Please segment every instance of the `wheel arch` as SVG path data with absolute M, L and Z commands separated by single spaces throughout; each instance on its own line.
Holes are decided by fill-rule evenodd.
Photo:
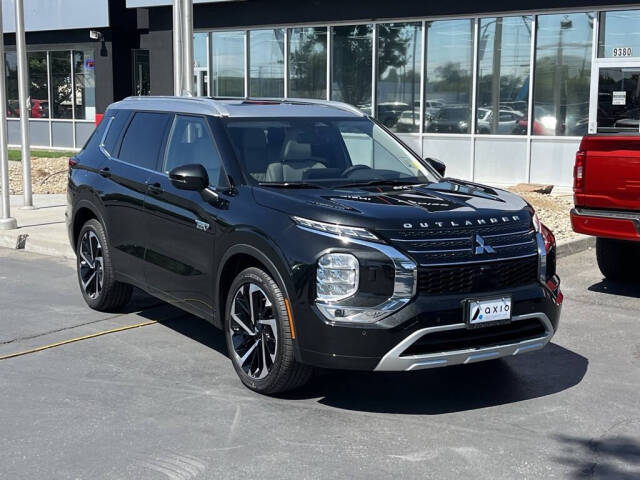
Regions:
M 78 236 L 83 225 L 89 220 L 94 219 L 98 220 L 102 225 L 107 234 L 107 226 L 101 211 L 93 203 L 86 199 L 82 199 L 77 202 L 73 213 L 72 224 L 72 247 L 76 252 Z
M 276 253 L 270 248 L 259 247 L 246 243 L 240 243 L 232 246 L 225 252 L 220 261 L 214 288 L 214 305 L 216 306 L 214 314 L 214 324 L 220 328 L 224 327 L 224 314 L 226 307 L 226 296 L 229 288 L 234 279 L 240 271 L 252 266 L 264 269 L 275 280 L 287 300 L 292 287 L 282 274 L 282 270 L 286 268 L 286 262 L 282 259 L 278 258 Z M 268 250 L 271 255 L 267 255 L 264 250 Z

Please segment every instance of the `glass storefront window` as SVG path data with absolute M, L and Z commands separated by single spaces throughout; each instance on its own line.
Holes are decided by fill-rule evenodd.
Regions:
M 368 114 L 372 113 L 371 103 L 372 85 L 372 67 L 373 25 L 353 25 L 351 26 L 337 26 L 332 28 L 332 89 L 331 96 L 332 100 L 341 101 L 358 107 Z
M 47 69 L 47 56 L 46 52 L 28 52 L 27 57 L 29 73 L 31 106 L 30 115 L 33 118 L 49 118 L 49 99 Z
M 194 33 L 194 46 L 194 68 L 208 68 L 208 40 L 209 34 L 205 32 Z
M 478 68 L 476 134 L 526 134 L 529 91 L 532 17 L 528 16 L 485 18 L 479 20 Z
M 236 31 L 234 32 L 216 32 L 212 33 L 213 54 L 212 55 L 212 91 L 214 96 L 244 97 L 244 31 Z
M 611 11 L 601 13 L 599 25 L 599 30 L 598 57 L 640 57 L 640 10 L 632 10 L 630 11 Z
M 378 75 L 376 99 L 376 118 L 389 128 L 398 132 L 418 132 L 420 123 L 420 84 L 422 63 L 421 36 L 422 27 L 420 23 L 379 24 L 378 31 Z
M 74 84 L 75 88 L 74 95 L 74 99 L 75 119 L 90 120 L 95 119 L 95 77 L 94 73 L 95 63 L 94 55 L 92 50 L 84 51 L 73 51 L 74 63 Z
M 253 97 L 284 97 L 284 29 L 278 29 L 274 30 L 257 30 L 249 32 L 249 95 Z
M 534 106 L 532 132 L 536 135 L 581 136 L 587 133 L 588 125 L 593 26 L 595 13 L 576 13 L 574 14 L 543 15 L 537 16 L 537 34 L 534 85 Z
M 134 87 L 133 95 L 140 96 L 150 95 L 150 72 L 149 51 L 144 49 L 135 49 L 133 52 L 133 66 L 134 70 L 133 75 L 133 89 Z
M 52 95 L 51 104 L 52 118 L 61 119 L 71 119 L 73 116 L 72 110 L 73 106 L 72 100 L 73 96 L 71 76 L 71 57 L 69 51 L 52 51 L 50 54 L 50 73 L 51 77 L 50 82 Z
M 18 89 L 17 57 L 15 52 L 5 52 L 5 69 L 6 81 L 7 103 L 7 117 L 20 117 L 20 109 Z
M 474 21 L 469 19 L 463 20 L 447 20 L 427 22 L 426 72 L 425 91 L 425 132 L 470 133 L 473 57 L 473 42 Z
M 327 57 L 327 27 L 309 27 L 307 28 L 295 28 L 289 29 L 289 71 L 288 96 L 294 98 L 311 98 L 326 99 L 327 77 L 326 69 Z

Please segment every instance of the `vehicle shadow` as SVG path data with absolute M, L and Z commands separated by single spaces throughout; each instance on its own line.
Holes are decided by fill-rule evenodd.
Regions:
M 611 294 L 609 295 L 623 296 L 633 298 L 640 298 L 640 283 L 624 282 L 617 282 L 605 279 L 588 287 L 588 290 L 593 292 Z
M 607 438 L 591 439 L 562 435 L 554 437 L 563 444 L 561 451 L 564 456 L 555 458 L 555 462 L 572 467 L 572 471 L 567 478 L 591 478 L 625 480 L 640 479 L 640 442 L 636 439 L 626 436 L 614 436 Z
M 558 345 L 551 343 L 545 349 L 518 357 L 466 365 L 404 373 L 389 373 L 323 370 L 318 370 L 307 385 L 295 391 L 281 394 L 279 398 L 293 401 L 315 399 L 325 405 L 348 410 L 385 413 L 422 414 L 439 414 L 470 410 L 522 401 L 554 394 L 572 387 L 580 383 L 588 368 L 588 359 Z M 171 318 L 159 321 L 165 326 L 227 356 L 227 350 L 223 332 L 202 319 L 186 314 L 178 318 Z
M 522 401 L 554 394 L 579 384 L 588 369 L 588 359 L 556 344 L 549 344 L 544 350 L 517 357 L 473 364 L 402 373 L 385 373 L 332 371 L 317 377 L 302 389 L 283 396 L 290 399 L 318 398 L 320 403 L 342 409 L 381 413 L 422 414 L 433 415 L 472 410 Z

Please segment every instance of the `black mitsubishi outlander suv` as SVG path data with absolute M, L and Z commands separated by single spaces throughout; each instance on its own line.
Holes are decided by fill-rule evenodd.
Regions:
M 303 100 L 278 101 L 164 97 L 135 97 L 113 104 L 83 150 L 70 160 L 67 221 L 70 240 L 77 254 L 77 272 L 82 293 L 90 308 L 107 311 L 120 308 L 129 301 L 134 286 L 223 328 L 231 361 L 244 385 L 267 395 L 301 386 L 308 380 L 313 367 L 386 371 L 404 371 L 489 360 L 544 348 L 556 331 L 563 299 L 555 269 L 555 239 L 524 200 L 506 191 L 444 177 L 444 165 L 436 160 L 421 159 L 386 128 L 353 107 L 340 103 Z

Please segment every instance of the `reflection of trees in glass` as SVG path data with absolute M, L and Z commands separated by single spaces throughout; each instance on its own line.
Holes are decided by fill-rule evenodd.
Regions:
M 419 108 L 421 61 L 421 23 L 409 23 L 407 24 L 384 24 L 379 26 L 378 35 L 378 79 L 376 101 L 377 99 L 376 117 L 388 127 L 404 131 L 417 131 L 419 127 Z M 402 121 L 398 123 L 403 112 L 409 112 L 402 117 Z
M 296 28 L 289 31 L 290 44 L 289 49 L 289 96 L 303 98 L 326 98 L 326 59 L 327 55 L 326 48 L 327 29 L 323 27 L 317 28 Z
M 19 105 L 17 69 L 17 58 L 15 52 L 5 52 L 5 72 L 6 80 L 7 102 L 7 111 L 9 117 L 18 117 L 20 109 Z
M 345 102 L 360 107 L 371 106 L 372 56 L 372 25 L 357 25 L 355 26 L 338 26 L 332 28 L 333 42 L 332 55 L 333 59 L 332 82 L 332 99 Z
M 586 133 L 589 104 L 593 25 L 595 13 L 577 13 L 576 14 L 542 15 L 538 17 L 534 94 L 535 110 L 533 129 L 534 134 L 553 135 L 579 135 Z
M 52 108 L 53 118 L 57 118 L 68 119 L 72 118 L 72 91 L 70 51 L 56 51 L 50 53 L 51 71 Z
M 462 20 L 443 20 L 427 22 L 427 45 L 425 75 L 425 130 L 432 132 L 468 133 L 469 129 L 471 109 L 473 50 L 473 21 L 468 19 Z
M 29 93 L 31 100 L 31 108 L 30 115 L 34 118 L 49 118 L 49 112 L 48 97 L 47 58 L 46 52 L 28 52 L 27 56 L 29 77 Z
M 480 19 L 480 35 L 478 53 L 478 83 L 477 98 L 478 106 L 488 109 L 492 112 L 485 117 L 486 110 L 479 111 L 477 129 L 478 133 L 510 134 L 515 133 L 526 133 L 526 128 L 518 127 L 518 121 L 526 115 L 528 109 L 531 31 L 532 16 L 521 16 L 519 17 L 506 17 Z

